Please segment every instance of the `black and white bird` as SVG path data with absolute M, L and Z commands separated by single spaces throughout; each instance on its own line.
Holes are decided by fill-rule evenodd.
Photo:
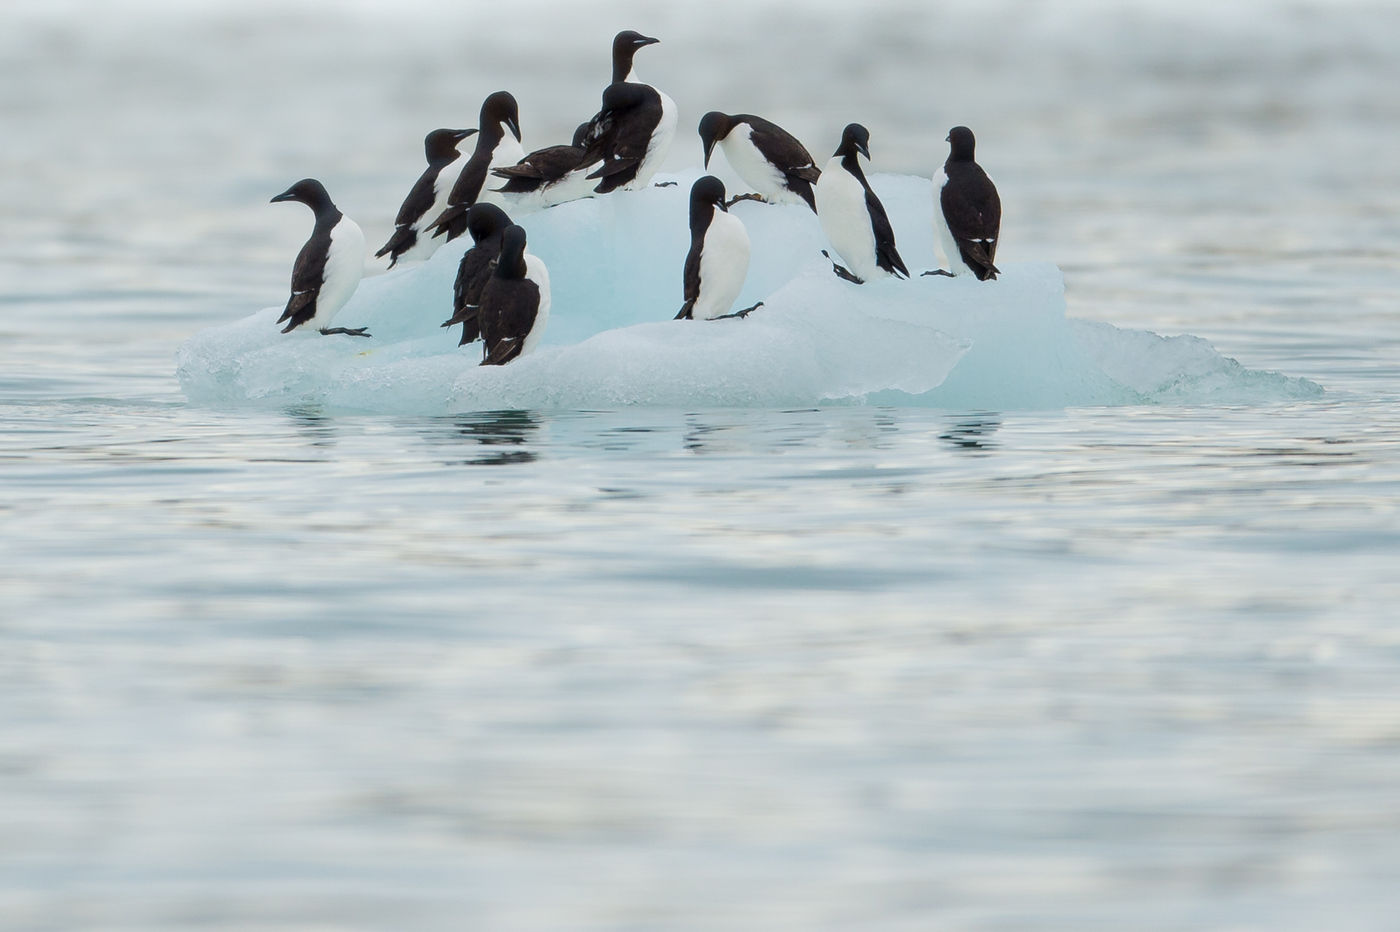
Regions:
M 729 164 L 757 194 L 736 196 L 729 203 L 744 199 L 757 199 L 780 204 L 807 204 L 815 213 L 816 205 L 813 187 L 821 175 L 808 150 L 794 137 L 782 128 L 763 118 L 748 114 L 727 114 L 713 110 L 703 116 L 698 127 L 704 154 L 704 164 L 707 169 L 716 143 L 722 149 Z
M 585 122 L 576 129 L 571 144 L 546 147 L 527 154 L 515 165 L 491 169 L 492 176 L 506 179 L 505 184 L 492 190 L 500 193 L 514 211 L 540 209 L 569 201 L 592 196 L 594 183 L 587 178 L 588 172 L 583 167 L 586 137 L 591 124 Z
M 946 274 L 954 276 L 970 272 L 980 281 L 995 280 L 999 272 L 994 263 L 999 234 L 1001 205 L 995 184 L 975 160 L 975 136 L 966 126 L 956 126 L 949 132 L 950 154 L 942 169 L 933 179 L 935 225 L 946 266 Z
M 870 158 L 868 129 L 853 122 L 844 129 L 840 145 L 823 170 L 814 190 L 818 216 L 828 240 L 850 269 L 844 268 L 833 262 L 833 270 L 839 277 L 857 283 L 890 276 L 908 277 L 909 273 L 896 248 L 894 232 L 883 206 L 869 185 L 861 166 L 860 157 Z
M 684 266 L 684 304 L 675 319 L 715 319 L 727 317 L 745 317 L 763 302 L 737 312 L 729 313 L 744 284 L 750 257 L 750 241 L 742 223 L 727 211 L 724 185 L 720 179 L 708 175 L 696 180 L 691 189 L 689 218 L 691 242 Z
M 522 355 L 530 353 L 538 343 L 547 321 L 550 307 L 550 288 L 546 266 L 536 257 L 526 253 L 526 232 L 521 226 L 511 224 L 503 232 L 501 251 L 494 270 L 481 295 L 479 318 L 484 350 L 482 365 L 503 365 Z
M 500 254 L 503 232 L 512 223 L 505 212 L 494 204 L 476 203 L 469 209 L 466 216 L 467 229 L 475 244 L 461 257 L 453 290 L 453 315 L 440 326 L 446 328 L 461 323 L 464 328 L 458 345 L 465 345 L 480 338 L 479 307 L 482 292 L 494 271 L 494 264 Z
M 295 201 L 308 205 L 314 212 L 315 224 L 311 235 L 296 257 L 291 280 L 291 295 L 277 324 L 286 324 L 283 334 L 302 327 L 324 334 L 346 334 L 356 336 L 369 336 L 365 328 L 332 328 L 327 325 L 354 293 L 362 277 L 365 251 L 365 238 L 359 226 L 337 208 L 320 182 L 309 178 L 298 182 L 284 192 L 272 198 L 270 202 Z
M 421 228 L 447 208 L 449 195 L 457 174 L 448 168 L 459 159 L 458 143 L 476 133 L 476 129 L 438 129 L 429 133 L 423 142 L 428 165 L 410 190 L 395 219 L 395 230 L 384 246 L 375 255 L 377 259 L 389 254 L 389 268 L 393 268 L 398 260 L 428 259 L 444 241 L 428 236 Z
M 476 146 L 450 190 L 447 209 L 430 221 L 431 234 L 435 237 L 445 235 L 448 242 L 461 235 L 466 229 L 465 215 L 468 208 L 479 200 L 500 203 L 500 194 L 488 189 L 486 183 L 490 168 L 516 164 L 525 154 L 522 145 L 517 101 L 508 91 L 498 91 L 488 96 L 482 104 Z
M 612 47 L 612 85 L 627 84 L 646 88 L 652 93 L 643 95 L 648 101 L 645 109 L 632 114 L 629 132 L 637 138 L 628 139 L 628 159 L 636 158 L 635 166 L 621 167 L 604 164 L 594 176 L 603 179 L 595 190 L 599 193 L 606 193 L 620 187 L 629 190 L 645 188 L 664 161 L 675 136 L 678 119 L 678 110 L 673 100 L 663 92 L 641 81 L 636 74 L 634 56 L 639 49 L 661 41 L 626 29 L 615 36 Z M 603 110 L 592 119 L 585 143 L 589 151 L 584 164 L 592 166 L 599 158 L 598 140 L 612 121 L 608 119 L 607 94 L 605 89 Z
M 644 186 L 650 178 L 646 166 L 654 156 L 653 143 L 662 111 L 662 103 L 658 92 L 649 85 L 627 82 L 617 82 L 605 89 L 602 96 L 602 108 L 590 123 L 587 147 L 583 161 L 587 166 L 598 165 L 586 177 L 598 180 L 594 192 L 604 194 L 621 188 L 630 189 Z

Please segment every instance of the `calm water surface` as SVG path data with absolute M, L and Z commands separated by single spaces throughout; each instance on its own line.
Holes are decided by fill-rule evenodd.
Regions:
M 1319 401 L 1246 407 L 1106 408 L 1037 412 L 884 409 L 465 412 L 455 417 L 360 417 L 315 410 L 223 411 L 187 405 L 173 377 L 173 349 L 191 333 L 277 302 L 306 227 L 270 215 L 266 199 L 306 173 L 323 176 L 368 230 L 384 231 L 414 173 L 423 129 L 460 122 L 515 60 L 496 47 L 460 52 L 470 13 L 415 3 L 444 25 L 427 45 L 411 46 L 405 15 L 362 3 L 307 31 L 330 8 L 215 5 L 198 14 L 147 1 L 126 17 L 75 1 L 0 12 L 0 329 L 0 925 L 7 929 L 1393 929 L 1400 913 L 1400 313 L 1400 170 L 1396 166 L 1399 13 L 1359 3 L 1140 6 L 1105 17 L 1093 4 L 950 6 L 941 20 L 900 4 L 820 13 L 802 36 L 778 28 L 783 5 L 757 5 L 740 40 L 699 12 L 612 5 L 606 20 L 553 9 L 560 26 L 516 91 L 544 134 L 566 133 L 593 104 L 598 41 L 627 24 L 664 36 L 646 74 L 682 101 L 684 127 L 710 106 L 781 114 L 812 145 L 860 117 L 892 170 L 929 171 L 951 121 L 973 123 L 1009 206 L 1006 249 L 1066 268 L 1072 315 L 1207 339 L 1246 365 L 1310 377 L 1328 389 Z M 705 69 L 724 40 L 767 49 L 793 77 L 776 83 L 763 56 Z M 993 57 L 984 82 L 966 79 L 980 49 Z

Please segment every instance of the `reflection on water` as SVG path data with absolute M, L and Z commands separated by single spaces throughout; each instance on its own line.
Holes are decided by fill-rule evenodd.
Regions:
M 940 439 L 948 442 L 958 449 L 983 451 L 995 448 L 997 444 L 992 435 L 1002 426 L 1000 416 L 990 414 L 970 418 L 960 417 L 953 420 L 949 428 L 939 435 Z
M 541 427 L 541 418 L 527 410 L 480 411 L 454 417 L 450 429 L 432 429 L 424 432 L 424 437 L 433 443 L 455 445 L 464 440 L 481 447 L 498 448 L 465 459 L 448 461 L 454 465 L 489 466 L 513 465 L 534 462 L 540 454 L 528 447 Z

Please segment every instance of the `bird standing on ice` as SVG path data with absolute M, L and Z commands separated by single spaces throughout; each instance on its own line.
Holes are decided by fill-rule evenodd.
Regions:
M 739 200 L 756 199 L 779 204 L 807 204 L 815 213 L 816 205 L 813 187 L 821 175 L 811 155 L 797 139 L 775 124 L 763 118 L 747 114 L 731 115 L 712 110 L 703 116 L 698 127 L 704 153 L 704 165 L 706 169 L 716 144 L 721 147 L 729 164 L 757 194 L 739 195 L 730 201 L 728 206 Z
M 634 56 L 639 49 L 661 41 L 626 29 L 615 36 L 612 48 L 612 85 L 624 83 L 646 88 L 652 93 L 644 96 L 650 101 L 651 94 L 655 94 L 655 110 L 649 105 L 644 111 L 633 114 L 634 124 L 631 130 L 638 137 L 629 141 L 628 159 L 636 158 L 635 171 L 630 164 L 621 170 L 606 163 L 590 177 L 603 178 L 596 191 L 603 194 L 622 186 L 628 190 L 645 188 L 665 159 L 675 135 L 678 119 L 678 110 L 673 100 L 663 92 L 640 81 L 635 71 Z M 588 155 L 585 165 L 595 164 L 601 154 L 596 142 L 607 129 L 606 90 L 604 109 L 590 121 L 590 128 L 584 140 Z M 623 173 L 626 180 L 617 181 L 613 176 Z
M 844 268 L 833 262 L 833 271 L 841 278 L 860 284 L 867 280 L 891 276 L 908 277 L 909 273 L 896 248 L 894 232 L 882 204 L 869 185 L 860 163 L 860 155 L 869 160 L 869 132 L 863 125 L 852 123 L 844 129 L 840 145 L 823 170 L 815 188 L 816 208 L 821 225 L 829 241 L 850 268 Z
M 453 316 L 443 323 L 442 327 L 464 324 L 459 347 L 480 338 L 479 307 L 482 293 L 493 272 L 501 250 L 503 232 L 512 224 L 505 212 L 494 204 L 480 203 L 471 206 L 466 215 L 467 229 L 475 244 L 461 257 L 453 290 Z
M 522 227 L 512 224 L 503 232 L 501 251 L 493 274 L 482 291 L 479 318 L 484 348 L 483 365 L 503 365 L 534 350 L 547 321 L 550 305 L 550 287 L 546 267 L 537 257 L 525 253 L 526 233 Z
M 431 233 L 435 237 L 445 234 L 448 243 L 466 231 L 465 214 L 470 206 L 480 200 L 500 203 L 500 194 L 485 188 L 490 168 L 516 164 L 525 154 L 520 142 L 521 136 L 517 101 L 508 91 L 498 91 L 487 97 L 482 105 L 476 146 L 451 188 L 447 208 L 430 222 Z
M 424 145 L 428 166 L 414 184 L 396 216 L 394 234 L 375 255 L 377 259 L 389 254 L 391 269 L 400 260 L 429 259 L 443 241 L 426 235 L 419 227 L 440 215 L 448 207 L 448 198 L 456 175 L 447 169 L 461 157 L 457 147 L 460 141 L 476 133 L 476 129 L 437 129 L 425 136 Z
M 587 171 L 581 169 L 585 153 L 585 139 L 591 123 L 585 123 L 576 128 L 571 144 L 546 147 L 525 155 L 516 165 L 491 169 L 491 175 L 505 179 L 505 185 L 490 190 L 500 193 L 513 210 L 539 209 L 568 201 L 592 196 L 593 182 L 587 179 Z
M 975 136 L 966 126 L 956 126 L 949 132 L 950 154 L 943 167 L 933 180 L 935 203 L 935 225 L 947 269 L 923 273 L 955 276 L 970 271 L 979 281 L 994 280 L 1000 272 L 994 265 L 1001 215 L 1001 205 L 995 185 L 975 160 Z
M 711 319 L 743 317 L 760 306 L 762 302 L 735 313 L 728 313 L 743 286 L 750 260 L 750 240 L 741 222 L 726 211 L 724 185 L 718 178 L 706 175 L 692 185 L 689 216 L 691 243 L 684 266 L 684 304 L 675 319 Z
M 625 82 L 608 85 L 602 96 L 602 109 L 591 121 L 588 135 L 589 141 L 583 161 L 586 166 L 599 166 L 587 174 L 588 179 L 599 179 L 594 191 L 602 195 L 618 189 L 632 189 L 644 186 L 651 176 L 644 174 L 646 165 L 652 156 L 652 145 L 662 106 L 658 92 L 649 85 Z
M 286 325 L 282 332 L 286 333 L 308 324 L 322 334 L 345 334 L 355 336 L 369 336 L 365 328 L 331 328 L 326 325 L 354 294 L 363 274 L 365 239 L 360 227 L 337 208 L 320 182 L 314 179 L 303 179 L 284 192 L 272 198 L 270 202 L 295 201 L 308 205 L 314 211 L 315 225 L 311 235 L 297 256 L 292 274 L 290 298 L 277 323 Z

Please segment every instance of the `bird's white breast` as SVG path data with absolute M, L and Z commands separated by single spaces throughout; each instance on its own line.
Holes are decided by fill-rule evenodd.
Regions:
M 752 140 L 752 127 L 746 123 L 739 123 L 719 143 L 729 164 L 748 186 L 771 202 L 806 206 L 801 197 L 788 190 L 786 186 L 786 175 L 767 160 Z
M 700 283 L 698 296 L 691 315 L 696 319 L 711 319 L 729 313 L 744 284 L 750 258 L 750 241 L 743 224 L 727 212 L 716 210 L 705 234 L 699 270 Z
M 362 277 L 366 250 L 365 238 L 360 227 L 347 216 L 343 216 L 331 231 L 329 249 L 323 275 L 323 282 L 317 298 L 316 312 L 307 329 L 318 329 L 328 326 L 333 317 L 353 295 Z
M 840 155 L 829 160 L 815 187 L 815 195 L 820 223 L 829 241 L 851 272 L 860 278 L 868 280 L 888 275 L 876 263 L 874 234 L 864 189 L 859 180 L 844 168 Z
M 505 207 L 508 199 L 493 189 L 501 186 L 505 182 L 498 177 L 490 174 L 490 168 L 515 166 L 526 154 L 522 144 L 507 130 L 504 136 L 493 149 L 487 176 L 477 197 L 477 202 L 490 203 Z
M 526 253 L 524 257 L 526 265 L 526 278 L 536 284 L 539 292 L 539 302 L 534 322 L 522 345 L 521 356 L 533 351 L 539 343 L 549 315 L 551 300 L 548 271 L 542 260 L 532 254 Z
M 942 255 L 942 268 L 954 275 L 968 274 L 970 270 L 961 258 L 961 253 L 952 234 L 944 213 L 941 200 L 942 192 L 949 180 L 946 174 L 941 167 L 933 178 L 933 219 L 938 245 Z

